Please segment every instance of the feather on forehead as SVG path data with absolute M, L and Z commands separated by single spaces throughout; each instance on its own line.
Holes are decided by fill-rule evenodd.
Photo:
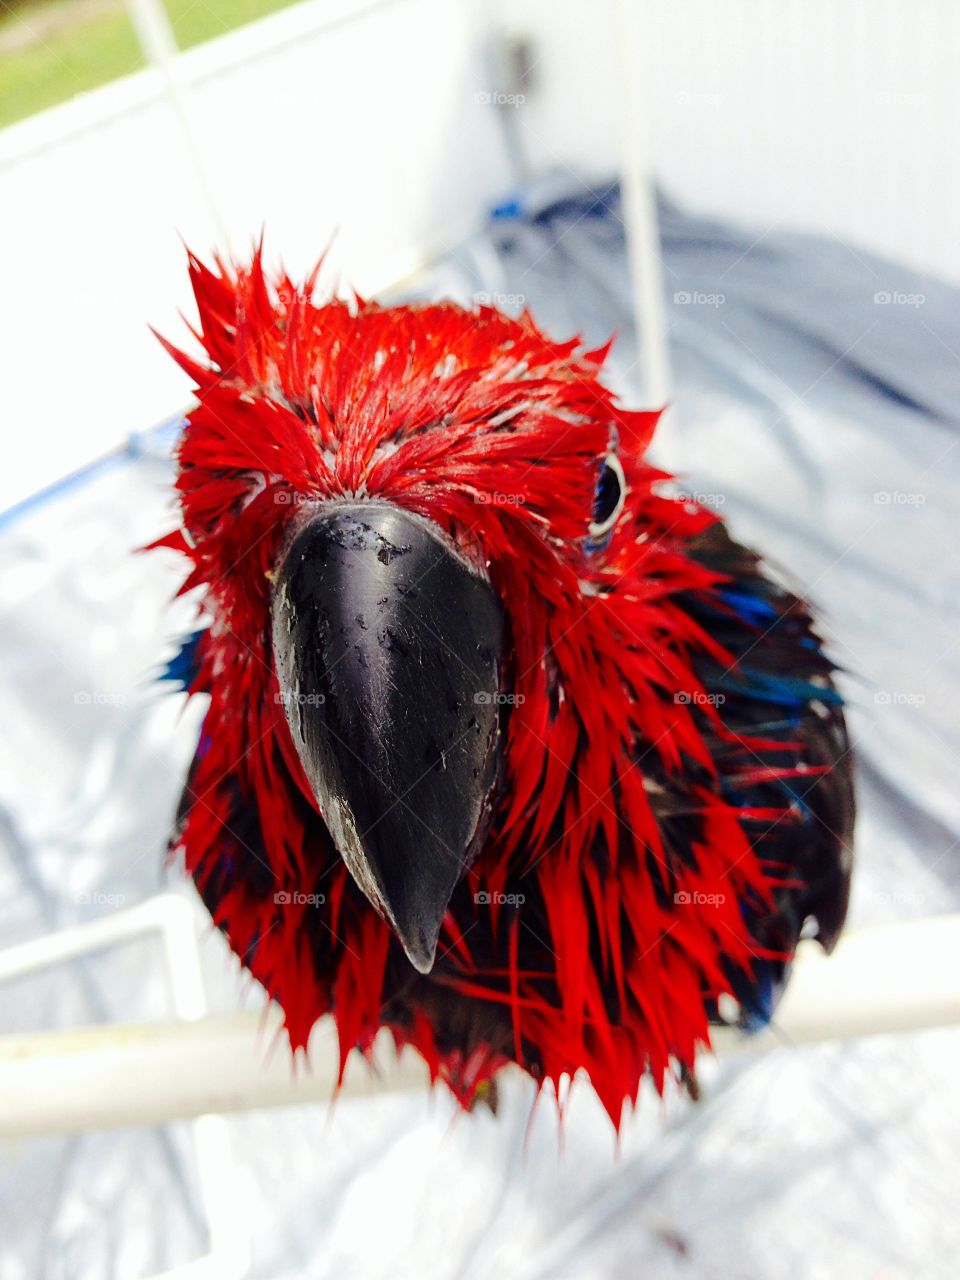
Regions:
M 562 515 L 564 506 L 573 502 L 579 523 L 597 480 L 591 468 L 615 439 L 626 465 L 645 450 L 659 415 L 622 409 L 598 377 L 609 346 L 585 352 L 576 340 L 551 342 L 527 313 L 514 320 L 484 305 L 471 311 L 449 303 L 387 308 L 361 299 L 313 301 L 315 274 L 299 289 L 283 272 L 267 278 L 259 248 L 249 267 L 229 267 L 218 259 L 212 269 L 191 254 L 190 272 L 200 323 L 193 332 L 207 356 L 204 363 L 160 340 L 195 382 L 200 405 L 191 415 L 180 453 L 185 469 L 215 464 L 222 470 L 260 472 L 265 479 L 284 482 L 300 494 L 368 493 L 417 500 L 449 487 L 470 498 L 512 494 L 514 506 L 534 519 Z M 580 534 L 580 525 L 559 535 Z

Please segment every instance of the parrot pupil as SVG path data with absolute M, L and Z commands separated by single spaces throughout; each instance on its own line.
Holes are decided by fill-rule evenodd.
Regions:
M 598 483 L 594 506 L 593 519 L 595 523 L 603 524 L 614 514 L 619 500 L 620 492 L 620 486 L 619 479 L 611 466 L 605 462 L 602 468 Z
M 602 465 L 597 483 L 592 518 L 589 528 L 588 550 L 599 550 L 606 545 L 623 507 L 625 499 L 625 479 L 622 467 L 616 455 L 612 453 L 607 455 Z

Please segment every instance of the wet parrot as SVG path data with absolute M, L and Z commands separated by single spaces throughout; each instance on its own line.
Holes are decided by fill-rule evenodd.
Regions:
M 179 527 L 155 545 L 178 553 L 199 621 L 167 670 L 206 711 L 170 842 L 236 956 L 281 1009 L 292 1050 L 303 1050 L 318 1018 L 335 1018 L 342 1066 L 353 1049 L 368 1053 L 381 1028 L 418 1053 L 467 1108 L 490 1091 L 501 1068 L 514 1063 L 549 1090 L 582 1071 L 617 1127 L 643 1080 L 688 1079 L 718 1020 L 753 1028 L 769 1020 L 803 930 L 831 949 L 845 919 L 851 866 L 852 764 L 841 699 L 807 604 L 646 456 L 659 414 L 624 408 L 600 379 L 607 350 L 548 338 L 530 316 L 444 302 L 391 307 L 358 298 L 316 297 L 316 275 L 296 285 L 284 271 L 268 272 L 259 248 L 246 263 L 188 261 L 199 318 L 186 352 L 166 344 L 196 389 L 176 451 Z

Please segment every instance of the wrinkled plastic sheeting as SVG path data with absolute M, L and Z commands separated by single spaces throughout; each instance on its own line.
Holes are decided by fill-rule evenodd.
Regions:
M 256 1277 L 622 1278 L 713 1277 L 739 1280 L 871 1276 L 892 1280 L 953 1276 L 958 1249 L 960 1032 L 948 1030 L 775 1052 L 752 1062 L 707 1069 L 706 1100 L 698 1106 L 646 1096 L 616 1150 L 608 1124 L 586 1086 L 575 1086 L 559 1138 L 554 1106 L 518 1081 L 505 1090 L 500 1115 L 459 1115 L 447 1096 L 388 1096 L 228 1118 L 242 1192 L 235 1229 L 250 1236 Z M 852 919 L 858 925 L 958 910 L 960 833 L 957 510 L 960 506 L 960 296 L 952 289 L 836 242 L 718 225 L 663 208 L 663 245 L 676 391 L 654 454 L 817 601 L 834 654 L 843 665 L 859 759 L 860 827 Z M 159 434 L 32 505 L 0 526 L 2 600 L 0 734 L 0 910 L 7 945 L 132 904 L 166 886 L 190 893 L 178 868 L 165 870 L 166 834 L 197 735 L 197 711 L 152 683 L 191 609 L 167 604 L 179 581 L 171 555 L 132 552 L 173 525 L 167 437 Z M 0 1272 L 6 1277 L 133 1277 L 188 1261 L 207 1248 L 187 1123 L 156 1129 L 6 1143 L 0 1168 Z M 557 338 L 579 331 L 592 346 L 619 332 L 608 370 L 613 385 L 636 404 L 639 384 L 617 192 L 532 190 L 511 214 L 459 248 L 422 283 L 421 295 L 525 306 Z M 169 1016 L 159 950 L 147 940 L 4 986 L 1 1019 L 5 1031 Z M 202 950 L 212 1007 L 260 1002 L 213 931 Z

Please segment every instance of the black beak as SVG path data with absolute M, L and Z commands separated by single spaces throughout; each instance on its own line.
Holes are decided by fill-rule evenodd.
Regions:
M 504 629 L 499 601 L 489 583 L 435 524 L 387 503 L 371 500 L 324 506 L 303 520 L 279 570 L 273 602 L 273 647 L 280 688 L 292 737 L 330 834 L 359 888 L 394 928 L 414 968 L 426 974 L 433 966 L 441 924 L 454 888 L 478 851 L 489 820 L 499 756 L 499 688 Z

